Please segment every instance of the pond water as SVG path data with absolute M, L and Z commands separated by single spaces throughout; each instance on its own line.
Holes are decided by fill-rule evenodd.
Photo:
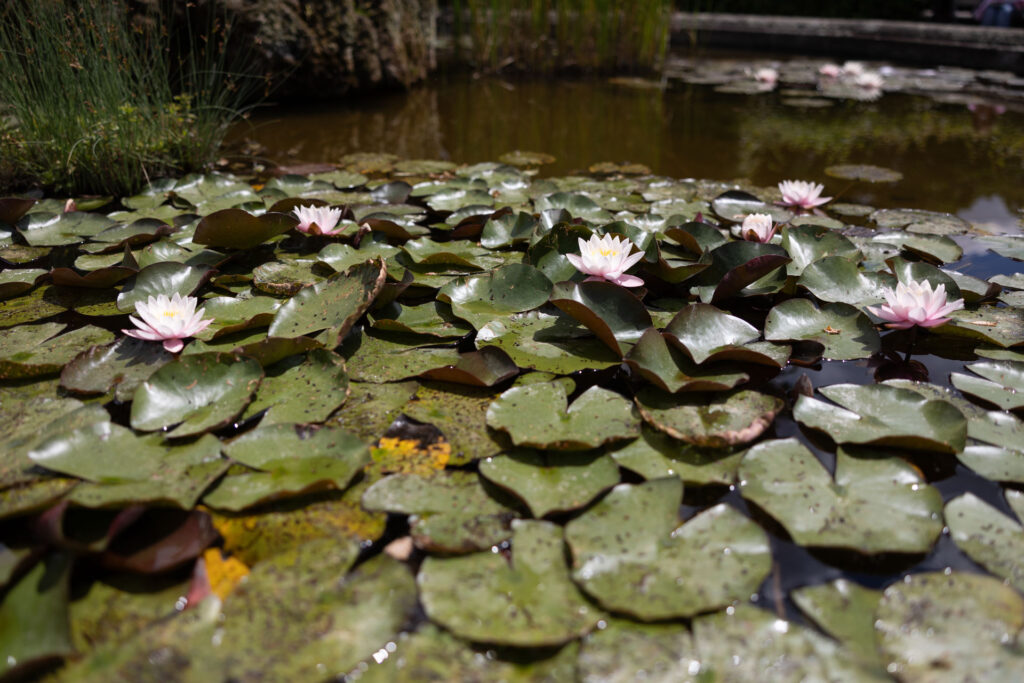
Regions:
M 889 92 L 876 102 L 837 101 L 833 106 L 820 108 L 786 106 L 780 93 L 749 95 L 719 93 L 707 85 L 674 84 L 665 91 L 624 86 L 605 80 L 506 80 L 450 74 L 407 92 L 362 94 L 340 104 L 267 107 L 233 132 L 233 143 L 249 138 L 261 148 L 258 154 L 275 163 L 332 162 L 356 151 L 389 152 L 404 158 L 444 159 L 462 163 L 484 162 L 516 149 L 549 153 L 557 160 L 541 169 L 544 176 L 565 175 L 600 162 L 636 162 L 661 175 L 726 180 L 745 178 L 758 185 L 772 186 L 782 179 L 799 178 L 825 182 L 829 195 L 842 189 L 846 182 L 827 178 L 823 169 L 834 164 L 860 163 L 881 165 L 902 172 L 905 180 L 892 185 L 858 185 L 856 192 L 842 198 L 881 207 L 910 207 L 953 213 L 993 232 L 1019 231 L 1024 198 L 1024 108 L 981 106 L 972 111 L 963 103 L 944 103 L 920 96 Z

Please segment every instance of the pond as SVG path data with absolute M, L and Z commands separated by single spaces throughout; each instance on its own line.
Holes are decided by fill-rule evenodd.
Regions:
M 640 672 L 664 680 L 1009 680 L 1022 663 L 1024 520 L 1024 335 L 1021 111 L 893 92 L 871 102 L 810 98 L 792 91 L 808 69 L 792 67 L 779 91 L 750 94 L 750 83 L 674 84 L 664 92 L 643 81 L 507 81 L 451 75 L 407 93 L 366 95 L 350 105 L 267 111 L 236 132 L 232 146 L 292 168 L 281 177 L 210 174 L 157 180 L 141 194 L 65 209 L 65 198 L 0 198 L 0 488 L 0 627 L 0 649 L 8 674 L 56 670 L 57 680 L 635 680 Z M 965 305 L 932 330 L 889 330 L 865 304 L 881 304 L 896 283 L 940 285 Z M 819 180 L 835 198 L 816 209 L 783 208 L 778 181 Z M 744 216 L 766 213 L 783 228 L 767 242 L 744 239 Z M 628 275 L 608 266 L 631 253 Z M 189 305 L 157 301 L 157 294 L 184 296 Z

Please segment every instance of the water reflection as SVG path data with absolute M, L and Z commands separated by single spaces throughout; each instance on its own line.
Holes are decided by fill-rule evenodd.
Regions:
M 743 177 L 768 186 L 787 178 L 811 178 L 828 181 L 823 168 L 836 163 L 872 163 L 900 170 L 906 179 L 893 185 L 859 185 L 843 198 L 884 207 L 908 206 L 955 213 L 999 231 L 1018 231 L 1024 181 L 1024 114 L 1012 110 L 982 115 L 961 104 L 936 102 L 922 97 L 891 94 L 874 103 L 840 101 L 828 108 L 786 107 L 780 94 L 749 96 L 717 93 L 709 86 L 685 85 L 662 90 L 624 87 L 601 80 L 536 80 L 514 81 L 447 76 L 406 93 L 371 93 L 339 105 L 266 110 L 233 133 L 235 143 L 247 137 L 265 147 L 265 155 L 276 162 L 330 162 L 354 151 L 390 152 L 408 158 L 438 158 L 464 162 L 490 161 L 513 149 L 545 151 L 559 159 L 543 170 L 549 175 L 564 175 L 603 161 L 629 161 L 645 164 L 658 174 L 728 180 Z M 829 191 L 841 191 L 843 183 L 831 180 Z

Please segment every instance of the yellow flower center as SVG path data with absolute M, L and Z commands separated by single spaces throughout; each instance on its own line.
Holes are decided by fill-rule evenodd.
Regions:
M 599 254 L 604 257 L 613 256 L 618 256 L 618 250 L 604 248 L 599 249 Z
M 165 311 L 161 314 L 165 317 L 175 318 L 178 314 L 178 311 L 168 310 L 169 311 Z

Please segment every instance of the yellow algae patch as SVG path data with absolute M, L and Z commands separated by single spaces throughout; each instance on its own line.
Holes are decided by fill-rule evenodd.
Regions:
M 208 581 L 212 592 L 222 600 L 226 598 L 249 572 L 249 568 L 234 556 L 224 557 L 220 549 L 216 548 L 209 548 L 203 554 Z
M 369 467 L 381 473 L 397 473 L 425 475 L 445 468 L 451 457 L 451 445 L 442 439 L 423 448 L 419 440 L 384 437 L 379 440 L 378 446 L 371 448 L 371 458 L 374 464 Z

